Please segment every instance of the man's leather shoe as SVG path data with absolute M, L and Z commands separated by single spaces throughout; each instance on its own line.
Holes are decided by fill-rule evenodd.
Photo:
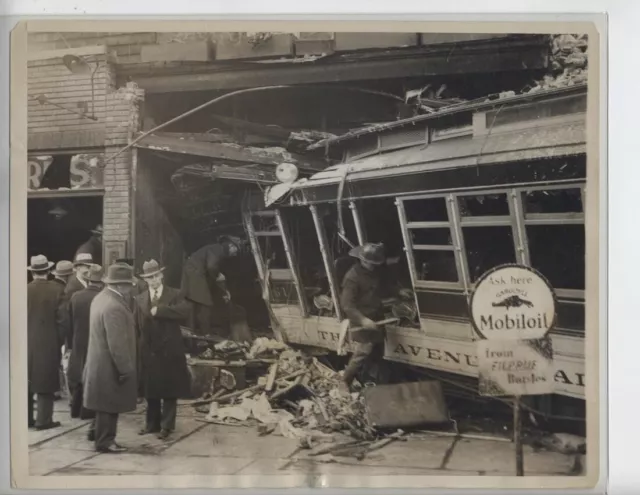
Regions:
M 158 438 L 163 440 L 168 438 L 169 437 L 171 432 L 168 430 L 163 429 L 158 435 Z
M 46 430 L 59 427 L 61 426 L 61 423 L 56 421 L 55 421 L 46 425 L 42 425 L 38 426 L 38 425 L 35 426 L 36 430 L 43 431 L 41 430 Z
M 108 447 L 101 447 L 96 449 L 97 452 L 102 453 L 107 453 L 118 454 L 123 453 L 128 451 L 128 449 L 115 443 Z
M 158 433 L 162 430 L 158 429 L 160 428 L 156 429 L 145 427 L 138 431 L 139 436 L 140 435 L 145 435 L 149 434 Z

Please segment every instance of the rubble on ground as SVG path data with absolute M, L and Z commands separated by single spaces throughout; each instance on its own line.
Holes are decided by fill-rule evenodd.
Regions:
M 344 432 L 353 437 L 364 440 L 376 438 L 376 431 L 367 424 L 363 401 L 359 394 L 343 395 L 338 390 L 341 380 L 340 374 L 319 362 L 317 358 L 308 356 L 272 339 L 258 337 L 245 356 L 247 360 L 275 358 L 264 374 L 258 378 L 256 384 L 234 394 L 223 395 L 212 401 L 206 419 L 227 424 L 244 423 L 248 426 L 265 425 L 267 430 L 272 427 L 284 436 L 301 439 L 330 437 L 332 432 Z
M 246 385 L 230 387 L 219 378 L 214 380 L 212 389 L 203 397 L 189 403 L 204 415 L 199 421 L 216 424 L 256 428 L 260 436 L 273 434 L 297 440 L 301 449 L 318 461 L 335 462 L 336 457 L 349 457 L 361 460 L 369 453 L 395 441 L 404 441 L 416 434 L 428 434 L 509 441 L 508 424 L 501 425 L 499 429 L 502 433 L 488 436 L 476 435 L 472 431 L 483 432 L 485 428 L 464 428 L 472 433 L 461 432 L 455 424 L 455 432 L 419 430 L 408 434 L 401 430 L 391 433 L 381 431 L 369 423 L 364 394 L 359 392 L 347 394 L 340 391 L 342 375 L 306 352 L 293 349 L 283 342 L 267 337 L 257 337 L 250 346 L 226 340 L 208 343 L 207 349 L 199 355 L 199 359 L 219 360 L 221 378 L 224 374 L 225 363 L 232 366 L 240 362 L 257 372 L 252 379 L 247 378 Z M 535 447 L 567 453 L 584 453 L 584 439 L 567 434 L 557 434 L 538 439 L 529 442 Z

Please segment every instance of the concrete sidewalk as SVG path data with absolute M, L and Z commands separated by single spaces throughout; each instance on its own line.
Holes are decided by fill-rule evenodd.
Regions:
M 215 425 L 202 422 L 203 415 L 186 406 L 181 406 L 176 432 L 165 442 L 152 435 L 140 436 L 136 434 L 143 424 L 142 407 L 134 413 L 122 415 L 119 423 L 118 442 L 130 448 L 129 452 L 121 454 L 97 454 L 86 438 L 88 421 L 70 420 L 66 400 L 56 402 L 55 419 L 62 422 L 63 427 L 43 432 L 29 431 L 31 476 L 80 475 L 211 475 L 302 474 L 306 476 L 333 475 L 387 476 L 392 475 L 515 475 L 514 445 L 509 442 L 417 435 L 411 436 L 405 441 L 397 441 L 369 454 L 361 461 L 346 457 L 336 457 L 334 463 L 308 456 L 308 450 L 300 449 L 297 441 L 275 435 L 259 436 L 255 428 Z M 536 452 L 526 445 L 524 461 L 526 475 L 571 475 L 575 457 L 546 451 Z

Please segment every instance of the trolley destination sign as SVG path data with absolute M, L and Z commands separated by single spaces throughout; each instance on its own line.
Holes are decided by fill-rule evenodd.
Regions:
M 483 340 L 523 340 L 544 338 L 555 323 L 555 298 L 554 291 L 544 277 L 529 267 L 518 265 L 502 265 L 484 274 L 478 282 L 471 299 L 470 306 L 472 321 L 475 330 Z

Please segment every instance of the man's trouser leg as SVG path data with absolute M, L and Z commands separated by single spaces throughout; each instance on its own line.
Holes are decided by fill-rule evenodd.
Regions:
M 161 428 L 162 411 L 161 410 L 161 399 L 151 399 L 147 398 L 146 419 L 146 423 L 145 427 L 148 432 L 159 432 Z
M 29 388 L 28 393 L 28 423 L 29 427 L 35 426 L 34 411 L 34 399 L 33 394 Z
M 358 373 L 364 369 L 374 348 L 374 344 L 368 343 L 353 342 L 353 353 L 344 372 L 344 380 L 348 386 L 351 384 Z
M 37 393 L 37 407 L 36 420 L 35 427 L 42 427 L 50 425 L 53 421 L 54 399 L 54 393 Z
M 70 413 L 72 418 L 79 418 L 81 413 L 83 401 L 83 388 L 82 384 L 74 384 L 71 388 L 71 398 L 70 402 L 71 406 Z
M 95 432 L 96 438 L 95 442 L 96 450 L 102 450 L 107 449 L 112 446 L 115 442 L 117 431 L 118 414 L 114 413 L 100 412 L 96 412 L 95 427 Z
M 162 413 L 161 426 L 162 430 L 170 431 L 170 432 L 175 430 L 177 413 L 177 399 L 163 399 L 162 409 Z

